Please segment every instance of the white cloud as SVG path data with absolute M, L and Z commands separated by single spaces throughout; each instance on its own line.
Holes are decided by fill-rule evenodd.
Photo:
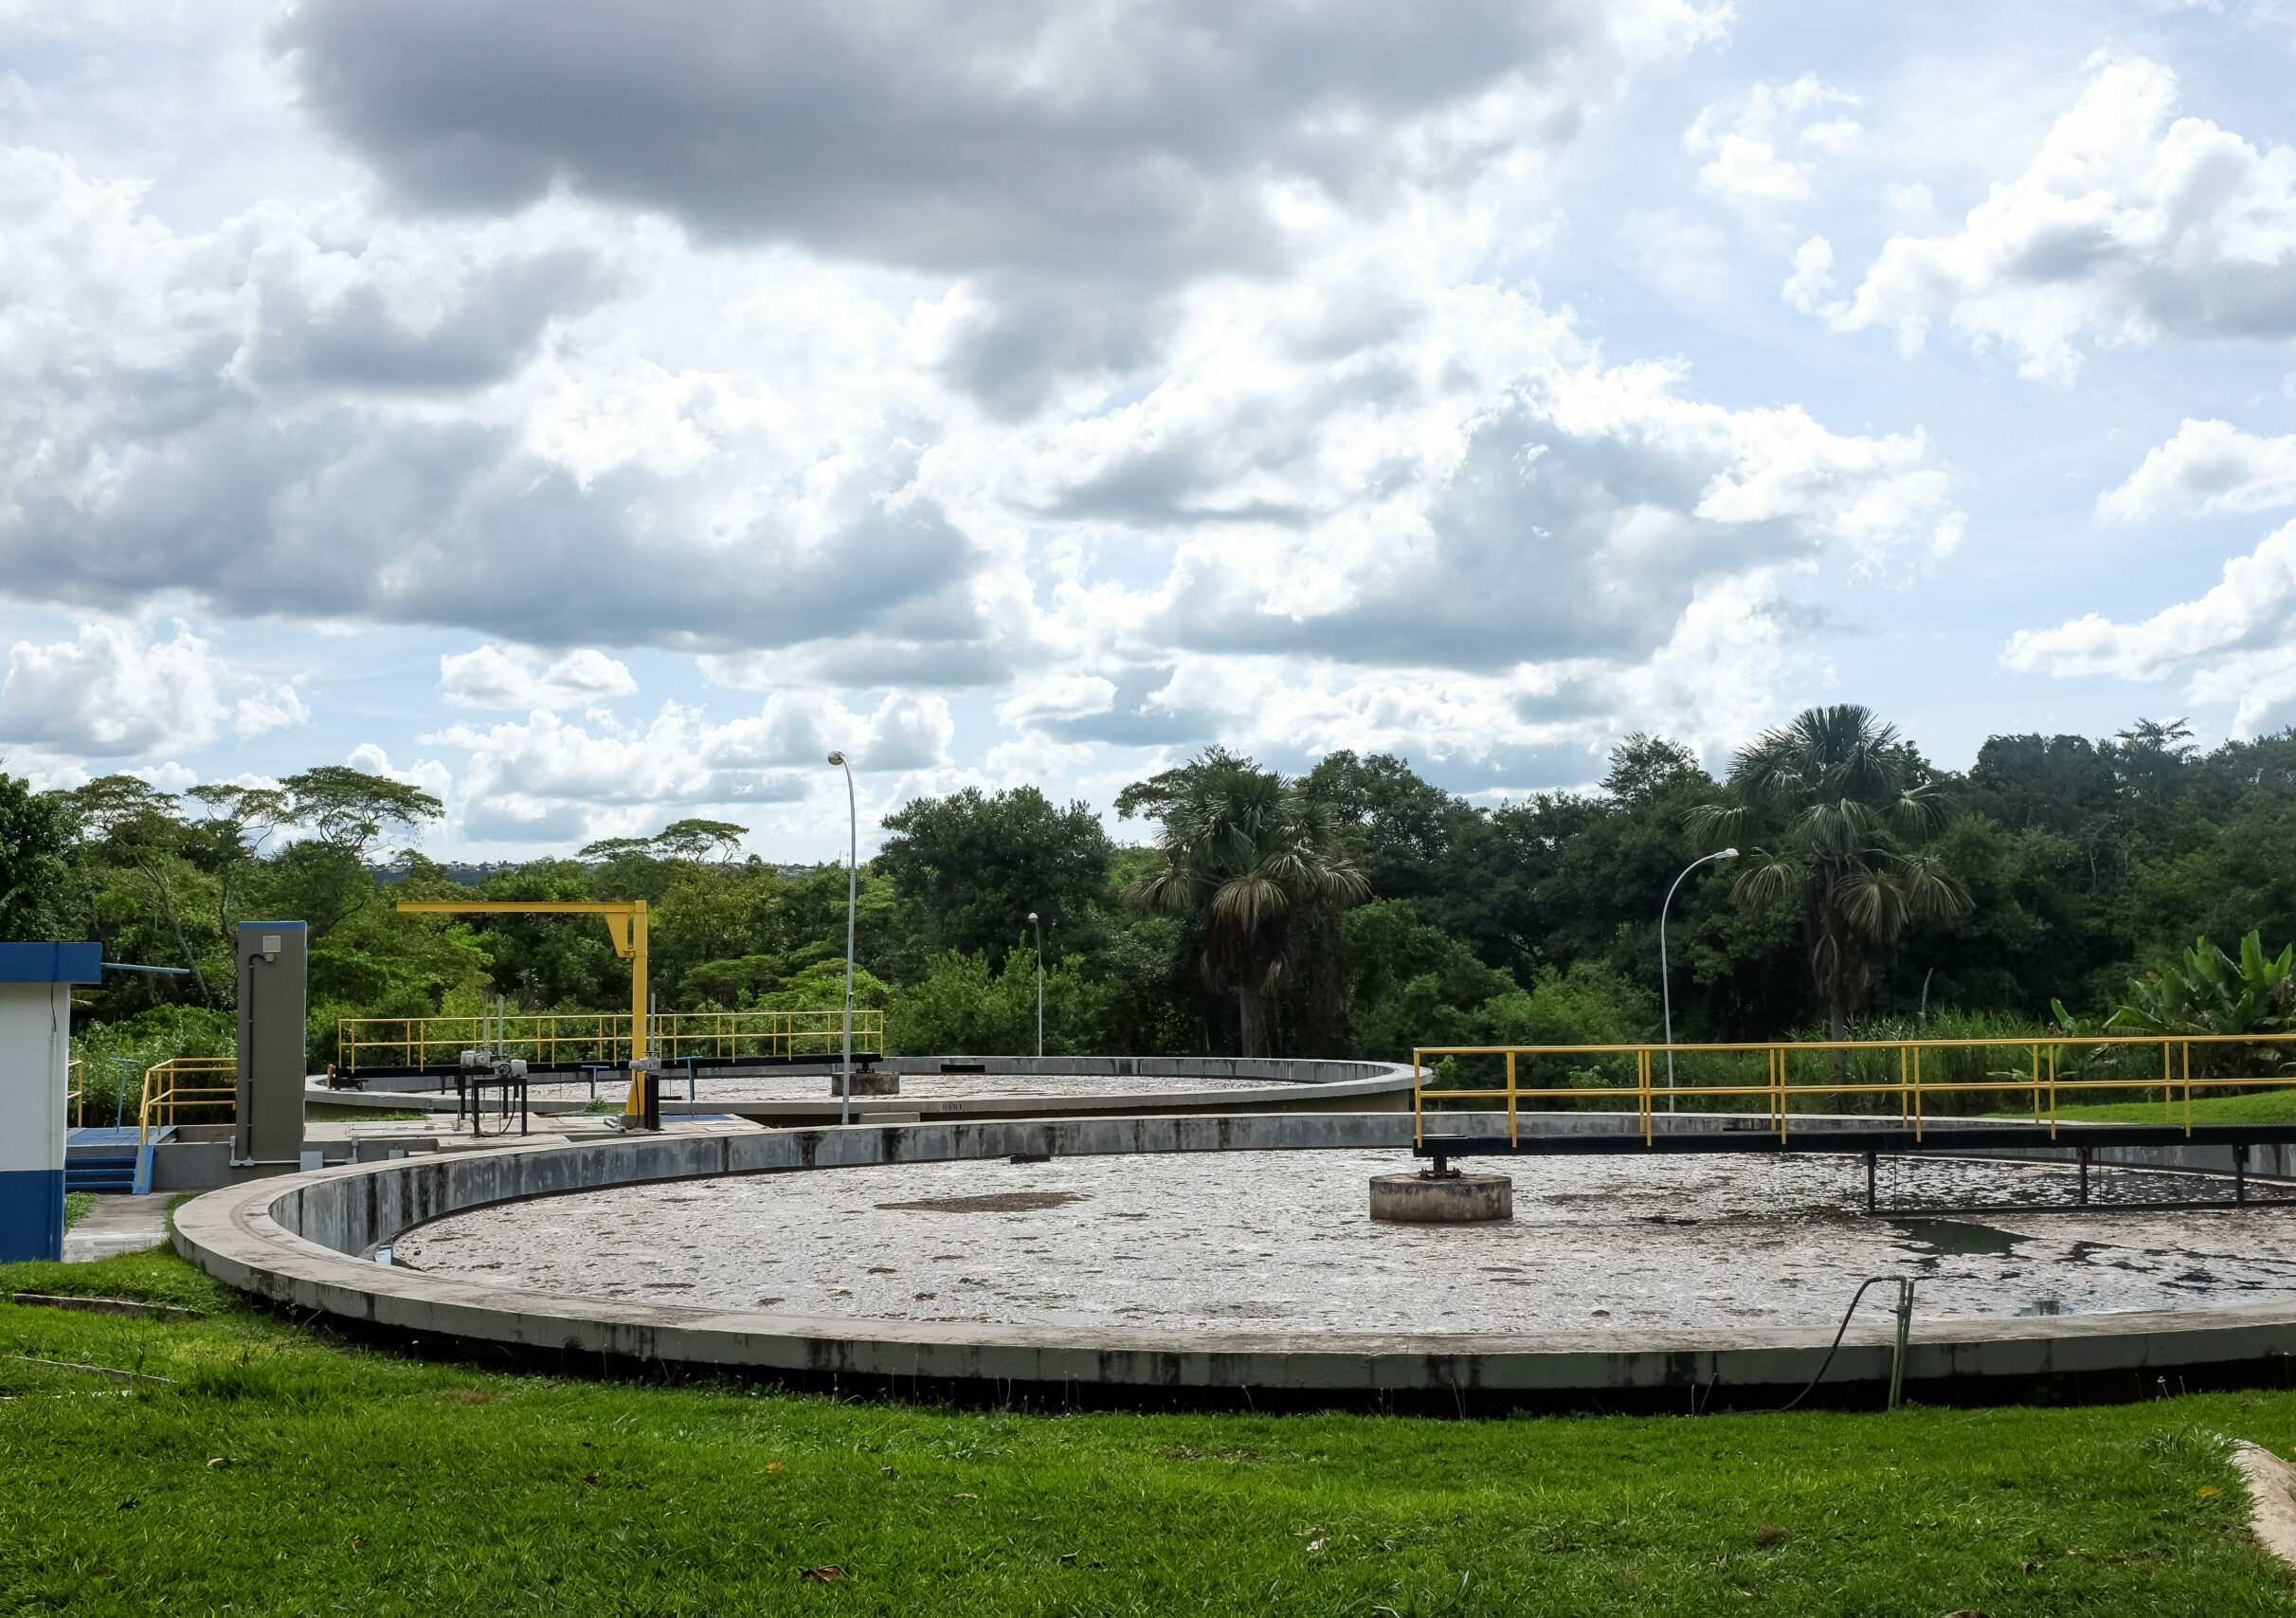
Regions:
M 467 710 L 452 731 L 329 733 L 383 770 L 419 746 L 468 840 L 572 845 L 709 809 L 742 823 L 843 820 L 823 754 L 847 749 L 879 793 L 958 780 L 962 767 L 1083 769 L 1101 749 L 1184 749 L 1220 736 L 1293 759 L 1311 745 L 1368 745 L 1584 780 L 1603 736 L 1637 723 L 1728 741 L 1801 666 L 1799 592 L 1821 568 L 1923 569 L 1961 533 L 1952 479 L 1909 406 L 1860 429 L 1799 408 L 1790 372 L 1741 409 L 1625 326 L 1611 352 L 1528 280 L 1525 243 L 1564 239 L 1557 159 L 1633 73 L 1714 35 L 1723 14 L 1662 1 L 1399 11 L 1315 1 L 1277 18 L 1203 5 L 917 10 L 904 33 L 874 11 L 797 4 L 784 17 L 861 52 L 821 70 L 887 114 L 840 177 L 760 160 L 820 116 L 696 46 L 712 18 L 750 41 L 753 9 L 696 0 L 641 28 L 608 7 L 554 55 L 499 9 L 315 4 L 295 13 L 305 49 L 274 62 L 374 174 L 259 204 L 160 208 L 114 163 L 31 149 L 0 160 L 0 552 L 14 588 L 127 611 L 174 591 L 226 617 L 286 617 L 319 627 L 451 626 L 429 706 Z M 1748 206 L 1806 193 L 1862 136 L 1846 96 L 1808 77 L 1761 85 L 1701 118 L 1708 189 Z M 1729 309 L 1731 222 L 1700 204 L 1621 225 L 1651 280 Z M 628 709 L 632 645 L 695 654 L 708 682 L 759 697 Z M 298 687 L 235 682 L 211 726 L 300 723 Z M 1786 294 L 1822 311 L 1829 243 L 1811 240 Z M 662 138 L 630 150 L 597 115 L 606 102 Z M 1337 54 L 1309 63 L 1276 48 L 1306 26 Z M 1025 71 L 1084 67 L 1049 100 Z M 979 55 L 988 39 L 1033 42 L 1041 57 Z M 970 717 L 992 707 L 1008 735 L 990 750 Z M 564 95 L 573 64 L 596 69 L 595 97 Z M 747 152 L 732 169 L 681 157 Z
M 67 156 L 0 147 L 0 559 L 20 593 L 130 609 L 172 590 L 229 615 L 466 625 L 522 642 L 651 644 L 730 650 L 843 631 L 890 634 L 930 620 L 935 641 L 977 642 L 973 544 L 913 486 L 941 391 L 916 344 L 941 316 L 913 284 L 806 303 L 809 336 L 851 341 L 794 411 L 754 375 L 803 346 L 750 305 L 821 281 L 821 269 L 762 252 L 711 291 L 696 331 L 676 278 L 712 274 L 666 225 L 551 200 L 505 220 L 400 221 L 344 202 L 304 211 L 267 202 L 205 231 L 177 231 L 141 209 L 137 184 L 86 178 Z M 736 377 L 632 353 L 633 296 L 657 300 L 648 339 L 737 358 L 751 373 Z M 877 562 L 866 576 L 848 564 L 857 552 Z
M 1935 207 L 1934 198 L 1929 186 L 1917 182 L 1888 186 L 1884 191 L 1884 201 L 1894 211 L 1910 214 L 1925 214 Z
M 208 643 L 181 623 L 168 642 L 148 639 L 135 624 L 123 620 L 100 619 L 80 623 L 75 640 L 43 645 L 21 640 L 10 648 L 5 686 L 0 688 L 0 741 L 26 743 L 89 757 L 118 757 L 197 749 L 212 738 L 226 709 L 218 688 L 232 677 Z
M 2296 521 L 2267 536 L 2250 556 L 2229 559 L 2220 582 L 2197 600 L 2175 605 L 2138 624 L 2118 624 L 2093 612 L 2051 629 L 2018 631 L 2002 650 L 2002 663 L 2011 669 L 2058 676 L 2107 675 L 2137 682 L 2160 681 L 2179 670 L 2191 670 L 2184 693 L 2195 702 L 2235 704 L 2234 735 L 2252 735 L 2268 712 L 2296 694 Z
M 245 738 L 272 729 L 310 722 L 311 713 L 291 683 L 281 683 L 239 700 L 234 710 L 234 728 L 239 736 Z
M 1826 85 L 1811 73 L 1788 83 L 1757 83 L 1743 97 L 1705 107 L 1685 133 L 1682 145 L 1690 155 L 1709 158 L 1699 171 L 1700 185 L 1736 205 L 1801 201 L 1809 197 L 1811 179 L 1821 159 L 1850 151 L 1862 136 L 1861 126 L 1852 118 L 1818 117 L 1830 108 L 1857 106 L 1858 97 Z
M 1030 727 L 1049 720 L 1059 721 L 1086 719 L 1112 712 L 1118 692 L 1115 683 L 1101 675 L 1060 673 L 1031 682 L 1021 693 L 1000 703 L 996 711 L 1001 723 L 1017 728 Z
M 870 722 L 868 738 L 855 761 L 858 770 L 884 772 L 913 772 L 945 766 L 949 762 L 949 750 L 954 735 L 953 719 L 945 698 L 896 694 L 888 698 Z
M 1789 305 L 1804 313 L 1813 312 L 1831 291 L 1835 260 L 1830 243 L 1822 236 L 1814 236 L 1798 248 L 1794 260 L 1794 271 L 1781 288 L 1781 295 Z
M 954 724 L 945 699 L 893 693 L 871 715 L 855 714 L 827 694 L 781 692 L 769 697 L 757 714 L 713 725 L 696 709 L 671 701 L 642 727 L 575 724 L 545 710 L 480 729 L 456 725 L 424 741 L 469 752 L 461 778 L 460 828 L 478 840 L 517 843 L 584 841 L 707 808 L 737 815 L 803 802 L 823 791 L 829 751 L 845 750 L 858 772 L 912 778 L 947 769 Z
M 2083 342 L 2111 345 L 2178 339 L 2250 339 L 2296 336 L 2296 153 L 2283 146 L 2265 153 L 2203 118 L 2172 118 L 2178 93 L 2173 72 L 2143 58 L 2096 58 L 2079 102 L 2057 120 L 2024 173 L 1997 185 L 1952 236 L 1891 238 L 1866 274 L 1850 306 L 1829 315 L 1836 330 L 1893 326 L 1908 350 L 1941 316 L 1980 349 L 1998 344 L 2016 352 L 2025 375 L 2064 384 L 2079 371 Z
M 2124 483 L 2099 496 L 2096 514 L 2108 520 L 2132 521 L 2178 510 L 2204 514 L 2254 512 L 2296 503 L 2296 435 L 2265 439 L 2241 432 L 2224 421 L 2185 419 L 2172 439 L 2149 451 L 2142 463 Z
M 1523 293 L 1455 281 L 1450 253 L 1465 259 L 1475 238 L 1432 239 L 1418 254 L 1340 234 L 1328 256 L 1284 287 L 1226 286 L 1190 309 L 1172 339 L 1172 362 L 1145 396 L 1001 440 L 985 475 L 1004 506 L 1156 562 L 1161 577 L 1119 583 L 1103 568 L 1056 579 L 999 718 L 1023 735 L 1060 744 L 1185 749 L 1218 737 L 1295 761 L 1324 746 L 1376 746 L 1513 769 L 1535 756 L 1579 758 L 1618 726 L 1650 721 L 1717 736 L 1749 709 L 1735 681 L 1715 681 L 1708 709 L 1646 713 L 1642 692 L 1672 686 L 1657 669 L 1731 640 L 1733 670 L 1778 671 L 1777 643 L 1797 638 L 1775 606 L 1790 579 L 1828 557 L 1884 572 L 1949 548 L 1961 530 L 1949 477 L 1921 433 L 1838 435 L 1796 407 L 1731 410 L 1690 397 L 1681 364 L 1605 365 L 1571 323 Z M 1344 322 L 1346 343 L 1314 340 Z M 952 445 L 945 471 L 967 472 Z
M 376 743 L 361 743 L 349 754 L 345 762 L 355 769 L 418 788 L 445 802 L 451 797 L 454 786 L 453 773 L 443 762 L 436 759 L 419 760 L 404 771 L 391 765 L 388 752 Z M 275 782 L 242 777 L 242 784 L 276 786 Z
M 440 688 L 449 701 L 461 706 L 519 710 L 577 708 L 637 692 L 637 685 L 625 664 L 589 647 L 569 651 L 540 669 L 541 655 L 526 647 L 485 645 L 470 652 L 442 655 Z

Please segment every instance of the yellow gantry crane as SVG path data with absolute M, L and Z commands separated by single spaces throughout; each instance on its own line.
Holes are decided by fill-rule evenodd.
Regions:
M 617 954 L 632 961 L 632 1078 L 624 1108 L 626 1116 L 643 1115 L 643 1082 L 640 1064 L 647 1055 L 647 901 L 494 901 L 450 900 L 407 900 L 397 902 L 397 910 L 409 913 L 594 914 L 604 917 Z

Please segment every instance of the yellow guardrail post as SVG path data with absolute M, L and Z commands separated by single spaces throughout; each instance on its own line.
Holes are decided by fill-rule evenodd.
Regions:
M 1779 1132 L 1781 1147 L 1789 1139 L 1791 1088 L 1784 1082 L 1785 1071 L 1784 1060 L 1785 1052 L 1781 1048 L 1781 1077 Z
M 1507 1110 L 1509 1136 L 1510 1146 L 1519 1144 L 1517 1124 L 1517 1078 L 1516 1054 L 1512 1049 L 1506 1053 L 1507 1097 Z
M 1913 1123 L 1916 1141 L 1921 1140 L 1923 1118 L 1921 1067 L 1922 1047 L 1916 1044 L 1912 1051 L 1912 1095 Z
M 1419 1049 L 1415 1047 L 1413 1054 L 1413 1096 L 1415 1133 L 1415 1147 L 1423 1145 L 1423 1087 Z
M 2057 1046 L 2053 1045 L 2049 1047 L 2049 1120 L 2052 1141 L 2057 1137 Z

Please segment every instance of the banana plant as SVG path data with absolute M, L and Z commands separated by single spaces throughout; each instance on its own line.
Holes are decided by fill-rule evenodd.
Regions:
M 2285 948 L 2276 957 L 2265 955 L 2257 931 L 2244 936 L 2236 961 L 2204 936 L 2182 954 L 2180 970 L 2149 973 L 2129 982 L 2129 997 L 2115 1011 L 2105 1027 L 2156 1037 L 2193 1034 L 2258 1034 L 2287 1027 L 2291 1004 L 2296 1002 L 2296 943 Z

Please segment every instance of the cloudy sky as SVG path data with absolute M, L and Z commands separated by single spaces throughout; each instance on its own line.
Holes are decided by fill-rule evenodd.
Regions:
M 43 786 L 129 769 L 169 788 L 344 760 L 424 783 L 450 804 L 434 853 L 521 859 L 700 814 L 738 821 L 770 858 L 829 858 L 845 831 L 832 746 L 857 758 L 864 822 L 915 792 L 1029 781 L 1089 801 L 1216 739 L 1293 769 L 1335 747 L 1391 751 L 1479 800 L 1593 780 L 1622 733 L 1662 731 L 1722 761 L 1736 742 L 1812 700 L 1868 701 L 1955 767 L 1996 731 L 2109 732 L 2183 714 L 2209 741 L 2296 723 L 2296 7 L 2240 1 L 1856 7 L 1709 0 L 1066 0 L 0 1 L 0 756 Z

